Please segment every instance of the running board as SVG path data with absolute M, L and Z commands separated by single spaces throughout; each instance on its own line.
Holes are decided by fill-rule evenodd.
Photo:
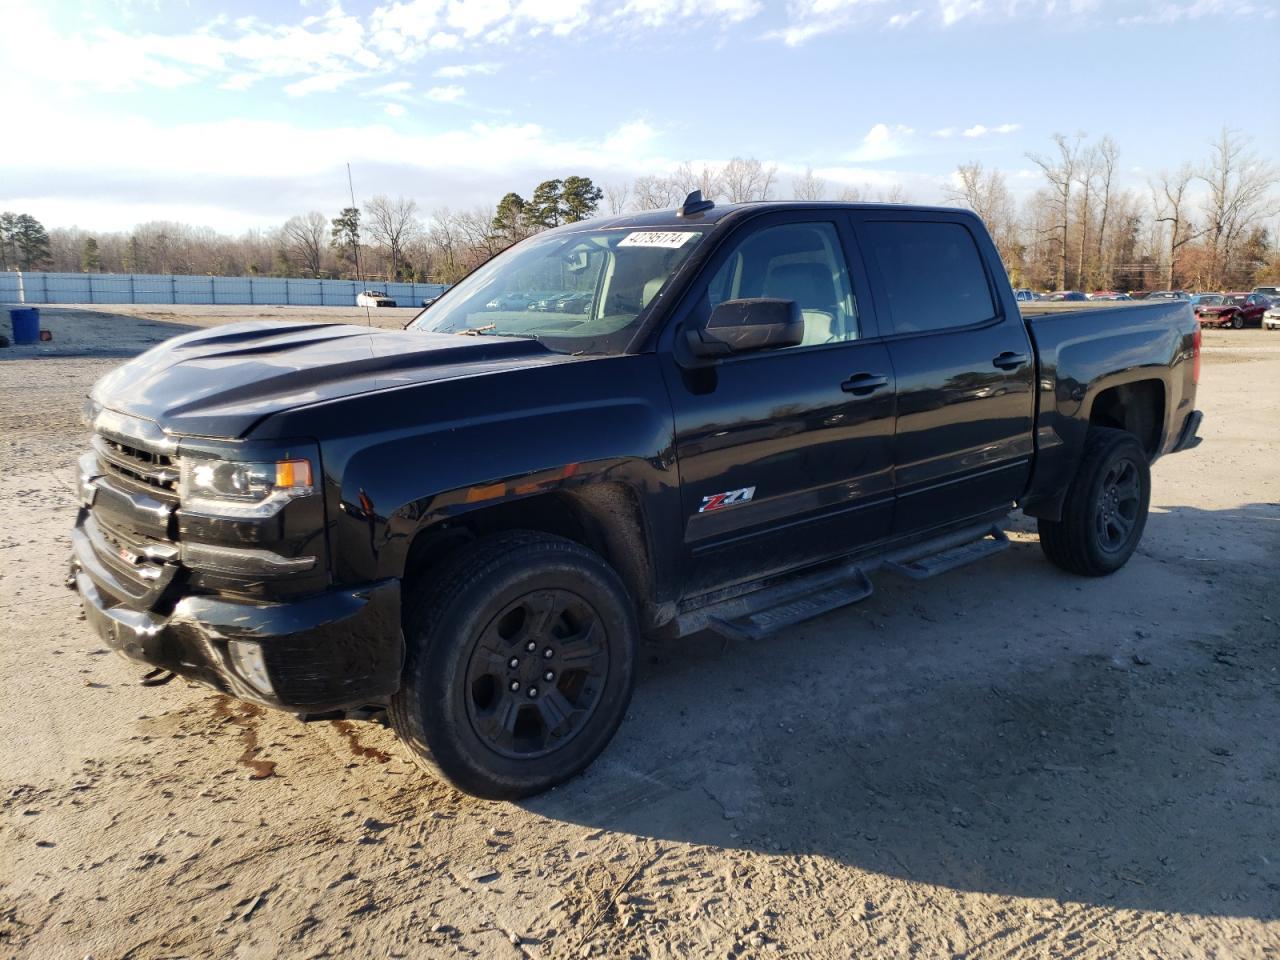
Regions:
M 704 607 L 681 615 L 679 628 L 682 634 L 708 629 L 732 639 L 757 640 L 799 623 L 862 600 L 872 593 L 872 586 L 861 566 L 844 564 L 820 572 L 790 579 L 780 584 Z
M 978 531 L 970 530 L 963 531 L 947 543 L 934 543 L 922 545 L 928 552 L 921 553 L 918 548 L 915 553 L 908 551 L 886 557 L 882 564 L 884 569 L 917 580 L 928 579 L 1000 552 L 1010 547 L 1010 541 L 1000 526 L 994 525 Z

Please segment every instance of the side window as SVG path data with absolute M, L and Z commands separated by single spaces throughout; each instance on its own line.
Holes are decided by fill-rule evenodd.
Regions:
M 863 227 L 870 256 L 878 268 L 894 330 L 899 333 L 939 330 L 990 320 L 996 312 L 978 248 L 969 230 L 957 223 L 910 221 L 867 221 Z
M 741 240 L 711 280 L 708 287 L 708 309 L 727 300 L 760 297 L 770 297 L 793 300 L 799 304 L 805 323 L 804 338 L 800 346 L 855 340 L 859 337 L 859 326 L 845 258 L 835 226 L 829 222 L 786 224 L 759 229 Z

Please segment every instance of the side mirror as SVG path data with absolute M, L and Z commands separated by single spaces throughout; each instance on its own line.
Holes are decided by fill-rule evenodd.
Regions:
M 772 298 L 751 298 L 725 301 L 715 306 L 705 328 L 686 331 L 686 337 L 693 355 L 703 358 L 713 358 L 770 348 L 794 346 L 803 343 L 804 323 L 799 306 L 795 301 Z

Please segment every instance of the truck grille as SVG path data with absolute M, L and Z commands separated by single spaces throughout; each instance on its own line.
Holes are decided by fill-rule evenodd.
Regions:
M 122 479 L 129 485 L 141 485 L 159 493 L 166 493 L 176 498 L 178 492 L 179 462 L 176 456 L 146 449 L 109 436 L 97 435 L 93 442 L 104 474 Z

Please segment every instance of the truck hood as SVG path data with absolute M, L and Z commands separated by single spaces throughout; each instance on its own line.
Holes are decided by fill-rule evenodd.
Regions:
M 286 409 L 409 384 L 487 374 L 515 368 L 573 361 L 574 357 L 550 351 L 534 340 L 381 330 L 347 325 L 268 322 L 249 322 L 218 327 L 173 338 L 113 370 L 95 384 L 90 398 L 108 409 L 157 422 L 167 433 L 222 438 L 242 438 L 263 418 Z

